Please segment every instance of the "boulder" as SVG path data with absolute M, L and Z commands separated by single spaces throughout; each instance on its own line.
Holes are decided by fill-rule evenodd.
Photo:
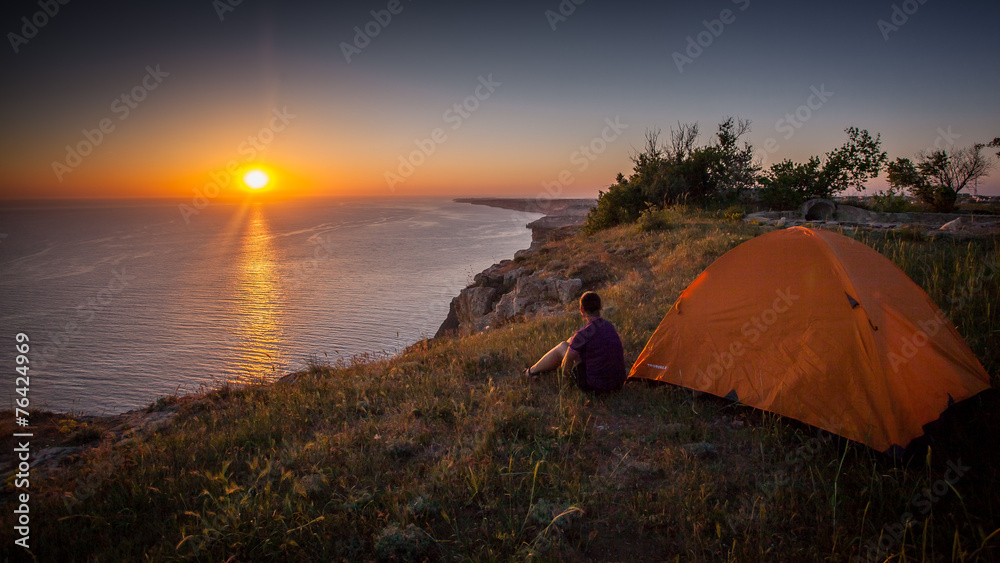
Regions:
M 841 205 L 837 207 L 836 217 L 838 221 L 852 223 L 871 223 L 878 220 L 878 214 L 872 212 L 861 208 L 847 205 Z
M 494 312 L 497 318 L 505 320 L 513 317 L 516 315 L 514 302 L 515 300 L 515 291 L 511 291 L 511 292 L 504 294 L 500 299 L 497 304 Z
M 498 292 L 496 288 L 492 287 L 471 287 L 462 290 L 457 298 L 455 298 L 455 311 L 460 325 L 473 325 L 482 317 L 492 310 Z
M 53 447 L 41 449 L 36 454 L 31 457 L 35 458 L 30 462 L 30 468 L 37 468 L 52 469 L 58 466 L 67 457 L 78 454 L 84 450 L 84 446 L 73 446 L 71 447 Z
M 492 287 L 502 289 L 506 275 L 500 271 L 510 263 L 510 260 L 505 260 L 501 262 L 493 265 L 485 270 L 474 276 L 472 285 L 486 287 Z
M 434 338 L 438 338 L 453 335 L 460 329 L 460 325 L 455 307 L 455 303 L 458 298 L 457 297 L 452 299 L 447 317 L 435 334 Z
M 575 279 L 559 280 L 555 282 L 558 296 L 561 303 L 566 304 L 574 301 L 581 292 L 583 285 L 582 280 L 574 278 Z
M 548 278 L 543 278 L 537 273 L 532 275 L 519 278 L 515 287 L 514 308 L 515 314 L 519 314 L 527 312 L 534 312 L 539 304 L 547 301 L 559 299 L 558 293 L 555 286 L 555 280 Z
M 526 258 L 532 254 L 536 251 L 538 247 L 537 248 L 533 242 L 532 245 L 527 249 L 519 250 L 515 252 L 515 259 Z
M 966 221 L 964 217 L 960 217 L 955 219 L 948 222 L 941 226 L 939 230 L 946 231 L 957 231 L 962 229 L 966 226 Z
M 482 317 L 471 326 L 471 331 L 476 332 L 481 332 L 489 330 L 502 324 L 505 320 L 494 310 Z
M 583 282 L 579 279 L 565 279 L 550 277 L 543 277 L 542 272 L 537 272 L 531 275 L 519 277 L 513 290 L 501 296 L 494 310 L 496 317 L 493 322 L 509 319 L 521 314 L 548 311 L 552 308 L 547 305 L 571 303 L 576 299 L 583 287 Z
M 807 220 L 832 220 L 837 212 L 837 204 L 827 199 L 812 199 L 803 203 L 801 210 L 803 217 Z
M 526 268 L 520 267 L 503 275 L 503 292 L 505 293 L 511 289 L 516 285 L 518 279 L 523 276 L 532 274 L 533 270 Z
M 475 276 L 473 286 L 465 288 L 452 300 L 448 316 L 437 332 L 435 338 L 460 333 L 479 332 L 501 325 L 506 321 L 519 315 L 532 313 L 549 314 L 561 309 L 561 305 L 574 302 L 587 283 L 579 278 L 566 279 L 552 276 L 544 272 L 521 267 L 504 272 L 511 261 L 506 261 L 495 265 Z M 583 270 L 597 278 L 606 276 L 606 271 L 596 263 L 593 271 Z

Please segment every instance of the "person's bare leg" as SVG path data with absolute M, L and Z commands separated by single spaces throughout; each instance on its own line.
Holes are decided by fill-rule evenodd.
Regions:
M 546 372 L 555 370 L 559 368 L 569 347 L 568 341 L 563 341 L 554 347 L 547 353 L 536 363 L 530 368 L 530 372 L 535 375 Z

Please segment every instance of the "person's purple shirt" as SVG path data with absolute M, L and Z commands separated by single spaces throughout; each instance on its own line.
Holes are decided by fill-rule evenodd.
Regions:
M 578 353 L 584 366 L 587 384 L 592 388 L 603 391 L 618 389 L 623 385 L 626 377 L 623 348 L 619 335 L 612 323 L 600 317 L 595 317 L 584 327 L 575 333 L 571 341 L 570 348 Z

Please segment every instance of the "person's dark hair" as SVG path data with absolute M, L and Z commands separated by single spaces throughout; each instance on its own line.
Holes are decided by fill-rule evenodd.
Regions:
M 598 294 L 594 292 L 588 291 L 583 294 L 580 299 L 580 305 L 584 312 L 592 316 L 599 315 L 602 307 L 601 300 Z

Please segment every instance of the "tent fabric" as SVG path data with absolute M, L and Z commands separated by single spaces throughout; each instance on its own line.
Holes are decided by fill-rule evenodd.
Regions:
M 889 260 L 863 243 L 830 231 L 795 227 L 764 234 L 738 246 L 719 258 L 687 287 L 664 317 L 633 366 L 629 377 L 657 380 L 733 399 L 745 404 L 802 421 L 885 452 L 896 451 L 923 434 L 923 425 L 936 419 L 951 404 L 990 388 L 990 378 L 969 347 L 932 299 Z

